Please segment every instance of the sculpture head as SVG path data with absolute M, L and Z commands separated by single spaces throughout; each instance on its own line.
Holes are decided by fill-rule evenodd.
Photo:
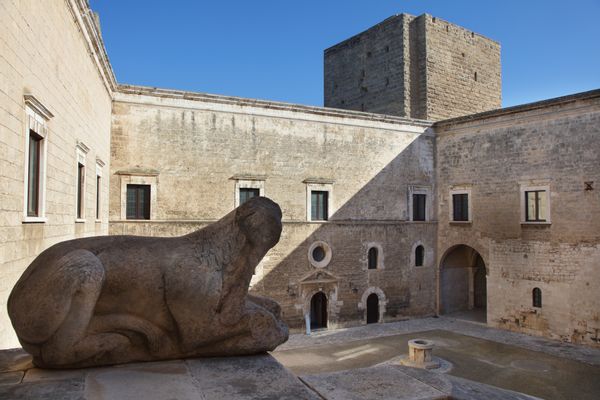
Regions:
M 235 218 L 236 223 L 249 241 L 253 244 L 260 247 L 266 251 L 275 245 L 279 240 L 282 229 L 282 222 L 281 224 L 282 213 L 280 208 L 276 203 L 269 199 L 264 197 L 254 197 L 237 208 Z

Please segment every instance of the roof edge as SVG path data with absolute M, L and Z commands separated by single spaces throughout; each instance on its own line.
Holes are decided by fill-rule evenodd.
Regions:
M 240 106 L 247 106 L 268 109 L 297 112 L 303 112 L 326 116 L 356 119 L 397 124 L 407 124 L 425 127 L 432 127 L 433 121 L 406 118 L 389 115 L 348 110 L 283 102 L 263 100 L 205 93 L 134 85 L 118 84 L 116 92 L 125 95 L 132 95 L 149 96 L 159 98 L 165 98 Z M 115 98 L 116 103 L 121 101 Z
M 489 118 L 493 118 L 506 115 L 520 113 L 573 102 L 577 101 L 597 98 L 600 99 L 600 88 L 592 90 L 558 97 L 520 105 L 496 109 L 479 113 L 462 116 L 434 122 L 433 127 L 443 127 L 466 122 L 470 122 Z

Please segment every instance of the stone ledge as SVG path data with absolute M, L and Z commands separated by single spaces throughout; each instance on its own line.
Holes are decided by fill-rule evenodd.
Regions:
M 66 400 L 85 399 L 89 400 L 128 399 L 158 400 L 171 399 L 185 400 L 200 399 L 206 400 L 269 399 L 295 399 L 318 400 L 318 396 L 309 389 L 287 369 L 268 354 L 244 357 L 194 359 L 128 364 L 109 367 L 65 370 L 46 370 L 33 367 L 27 354 L 20 350 L 0 351 L 0 385 L 0 399 L 61 399 Z

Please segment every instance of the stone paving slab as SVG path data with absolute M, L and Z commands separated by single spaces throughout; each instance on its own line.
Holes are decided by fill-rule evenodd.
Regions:
M 595 348 L 558 341 L 489 327 L 480 323 L 447 317 L 428 317 L 411 319 L 403 321 L 380 324 L 372 324 L 356 327 L 314 333 L 309 336 L 302 333 L 290 335 L 289 341 L 278 347 L 276 351 L 280 351 L 299 348 L 340 343 L 346 343 L 350 341 L 389 336 L 401 334 L 434 330 L 444 330 L 523 348 L 544 353 L 555 356 L 582 362 L 593 365 L 600 365 L 600 348 Z
M 407 367 L 386 365 L 357 369 L 325 374 L 302 376 L 301 379 L 314 390 L 318 391 L 325 400 L 402 400 L 406 399 L 417 400 L 451 399 L 458 400 L 533 400 L 538 398 L 451 376 Z
M 266 400 L 317 400 L 321 398 L 307 388 L 301 381 L 269 355 L 264 356 L 244 357 L 237 358 L 235 363 L 231 363 L 230 358 L 199 359 L 186 361 L 193 376 L 197 381 L 207 399 L 235 400 L 239 399 Z
M 382 400 L 428 400 L 447 399 L 447 394 L 433 387 L 390 367 L 372 367 L 363 369 L 349 370 L 334 373 L 304 376 L 300 379 L 327 400 L 369 400 L 373 399 Z

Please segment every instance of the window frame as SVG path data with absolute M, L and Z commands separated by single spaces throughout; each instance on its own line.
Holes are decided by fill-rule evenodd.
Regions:
M 103 168 L 105 164 L 101 159 L 97 158 L 96 161 L 96 195 L 95 222 L 102 222 L 102 214 L 103 210 L 102 203 L 102 196 L 103 174 Z
M 543 299 L 542 294 L 543 296 L 542 290 L 538 287 L 536 287 L 532 289 L 532 307 L 541 309 L 543 305 Z
M 420 186 L 412 185 L 408 187 L 408 197 L 407 202 L 408 220 L 412 222 L 427 222 L 431 221 L 431 204 L 432 200 L 431 193 L 431 188 L 427 186 Z M 425 195 L 425 220 L 414 220 L 414 195 Z
M 158 211 L 158 189 L 157 185 L 159 172 L 155 170 L 146 169 L 148 170 L 127 170 L 117 171 L 116 175 L 120 175 L 120 191 L 121 211 L 120 213 L 121 221 L 127 222 L 138 221 L 149 221 L 145 219 L 141 220 L 127 219 L 127 185 L 131 184 L 150 185 L 150 221 L 157 219 Z
M 311 190 L 310 195 L 310 202 L 311 212 L 310 221 L 329 221 L 329 210 L 328 206 L 329 198 L 329 192 L 324 190 Z M 316 198 L 315 204 L 317 205 L 316 211 L 313 207 L 313 198 Z M 321 214 L 321 217 L 318 215 Z
M 46 211 L 46 196 L 48 139 L 49 135 L 48 122 L 53 116 L 51 112 L 37 100 L 34 96 L 25 94 L 24 98 L 25 106 L 24 142 L 23 183 L 23 198 L 22 223 L 43 223 L 47 222 Z M 29 168 L 30 160 L 30 142 L 33 132 L 39 139 L 39 156 L 37 161 L 36 204 L 36 215 L 29 215 L 29 205 L 30 195 L 29 191 L 30 179 L 30 172 Z
M 310 222 L 321 223 L 327 223 L 331 218 L 335 211 L 333 208 L 333 181 L 329 180 L 316 180 L 308 179 L 303 182 L 306 183 L 306 220 Z M 327 212 L 326 219 L 320 220 L 312 219 L 312 192 L 327 192 L 327 197 L 326 201 Z
M 126 212 L 126 219 L 130 221 L 131 220 L 150 220 L 151 210 L 151 185 L 147 184 L 132 184 L 128 184 L 126 189 L 127 203 L 129 203 L 129 194 L 130 189 L 135 191 L 136 197 L 135 206 L 135 214 L 131 219 Z M 138 193 L 142 190 L 139 189 L 143 189 L 145 193 L 145 198 L 143 204 L 139 201 Z M 140 205 L 141 203 L 143 208 L 148 208 L 147 210 L 143 210 L 143 216 L 140 217 L 141 213 L 139 211 Z
M 255 177 L 247 176 L 243 178 L 239 178 L 233 177 L 235 181 L 234 191 L 234 208 L 241 206 L 240 197 L 241 189 L 259 189 L 259 196 L 265 197 L 265 182 L 266 178 L 261 176 L 262 177 Z
M 87 153 L 89 152 L 89 148 L 84 143 L 79 141 L 76 147 L 76 158 L 75 183 L 75 223 L 81 223 L 85 222 L 86 214 L 86 189 L 87 181 L 86 176 L 87 172 L 86 163 Z
M 425 265 L 425 248 L 423 244 L 418 244 L 414 249 L 414 264 L 413 262 L 414 267 L 424 267 Z M 417 250 L 418 252 L 419 248 L 423 250 L 422 251 L 420 263 L 418 263 Z
M 365 256 L 362 262 L 363 267 L 362 268 L 367 271 L 372 271 L 381 270 L 385 268 L 384 260 L 385 258 L 382 244 L 378 242 L 369 242 L 363 244 L 363 249 Z M 377 252 L 376 263 L 374 268 L 370 268 L 370 251 L 374 248 Z
M 471 188 L 452 188 L 449 192 L 449 222 L 453 224 L 469 224 L 473 222 L 472 203 L 472 193 Z M 467 220 L 456 220 L 454 214 L 454 195 L 466 195 L 468 204 L 467 205 Z
M 520 217 L 522 225 L 551 225 L 551 200 L 550 185 L 546 184 L 547 185 L 521 185 L 519 195 L 520 193 Z M 527 220 L 527 210 L 528 202 L 526 198 L 528 192 L 544 192 L 546 203 L 546 220 Z

